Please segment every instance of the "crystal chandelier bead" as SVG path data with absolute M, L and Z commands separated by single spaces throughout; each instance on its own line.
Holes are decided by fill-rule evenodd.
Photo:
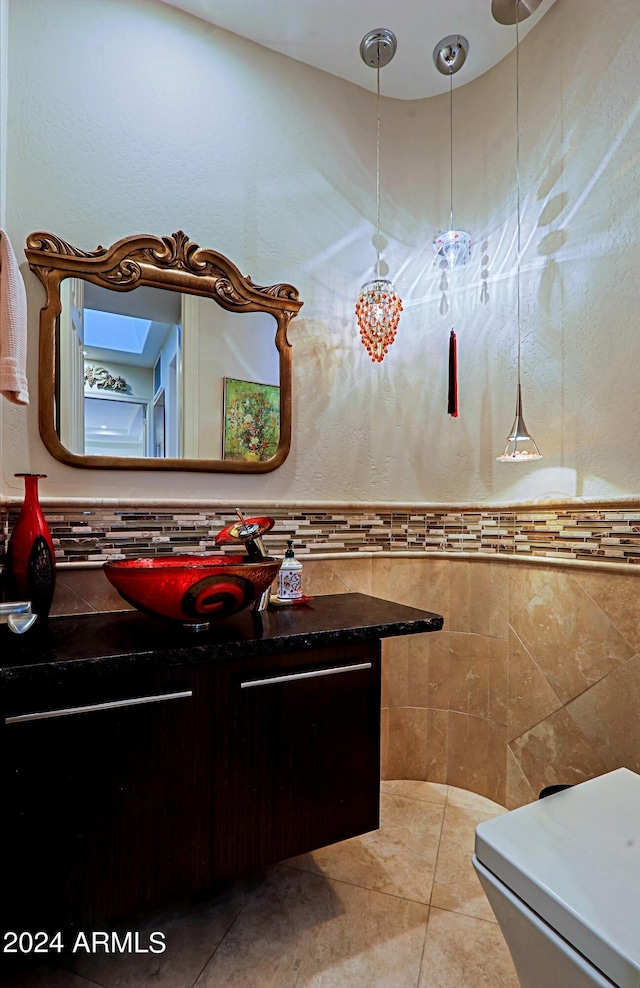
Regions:
M 373 362 L 382 362 L 387 351 L 395 338 L 402 308 L 402 302 L 391 280 L 378 278 L 364 284 L 360 290 L 356 306 L 356 313 L 361 339 Z
M 450 269 L 465 265 L 471 257 L 471 236 L 463 231 L 455 231 L 451 230 L 438 235 L 433 242 L 435 256 L 445 261 Z

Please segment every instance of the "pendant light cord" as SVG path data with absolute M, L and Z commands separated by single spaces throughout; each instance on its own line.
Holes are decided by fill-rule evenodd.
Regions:
M 377 279 L 380 279 L 380 67 L 378 62 L 377 71 L 377 93 L 376 104 L 377 126 L 376 161 L 376 265 L 375 274 Z M 380 52 L 378 52 L 378 60 L 380 56 Z
M 453 70 L 451 70 L 450 77 L 450 224 L 449 229 L 454 230 L 453 223 Z
M 516 181 L 517 203 L 517 268 L 516 277 L 517 299 L 517 322 L 518 338 L 517 369 L 518 391 L 520 391 L 521 371 L 521 303 L 520 299 L 521 247 L 521 205 L 520 182 L 520 142 L 519 119 L 519 6 L 520 0 L 516 0 L 515 6 L 516 46 Z

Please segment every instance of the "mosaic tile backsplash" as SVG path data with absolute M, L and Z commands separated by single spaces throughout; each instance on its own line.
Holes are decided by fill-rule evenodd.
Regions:
M 283 555 L 287 539 L 294 540 L 297 555 L 387 551 L 444 552 L 476 552 L 497 554 L 635 564 L 640 563 L 640 507 L 632 508 L 586 510 L 582 507 L 553 510 L 424 511 L 378 510 L 252 510 L 248 514 L 271 514 L 277 524 L 264 540 L 268 553 Z M 232 507 L 198 510 L 170 509 L 164 510 L 89 508 L 48 509 L 44 508 L 55 545 L 58 563 L 102 562 L 107 559 L 215 550 L 215 534 L 237 517 Z M 19 509 L 2 511 L 2 554 Z

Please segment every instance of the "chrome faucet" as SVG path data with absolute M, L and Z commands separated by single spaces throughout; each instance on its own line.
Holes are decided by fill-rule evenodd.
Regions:
M 241 524 L 237 529 L 237 536 L 239 540 L 243 542 L 248 555 L 253 558 L 262 558 L 268 555 L 262 540 L 260 530 L 256 524 L 252 524 L 248 522 L 238 507 L 235 510 Z
M 235 512 L 239 520 L 228 526 L 216 535 L 215 540 L 217 545 L 232 543 L 240 543 L 244 544 L 249 559 L 256 562 L 260 560 L 270 558 L 262 540 L 262 535 L 273 527 L 275 521 L 271 518 L 255 518 L 247 519 L 239 508 L 235 508 Z M 269 587 L 251 605 L 252 611 L 265 611 L 269 603 L 271 588 Z
M 254 534 L 254 531 L 248 523 L 240 509 L 236 507 L 235 511 L 242 525 L 238 528 L 238 534 L 243 539 L 248 555 L 253 558 L 264 558 L 268 555 L 260 534 Z M 261 612 L 266 610 L 270 601 L 271 591 L 271 587 L 269 587 L 251 604 L 251 609 L 255 612 Z

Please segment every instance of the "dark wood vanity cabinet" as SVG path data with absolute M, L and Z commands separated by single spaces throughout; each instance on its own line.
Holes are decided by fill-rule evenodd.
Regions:
M 226 878 L 378 827 L 380 764 L 380 642 L 354 645 L 292 652 L 246 662 L 239 660 L 222 664 L 216 669 L 216 691 L 215 739 L 213 868 L 216 878 Z
M 1 747 L 5 821 L 8 825 L 3 886 L 5 921 L 32 929 L 35 922 L 85 923 L 149 908 L 186 892 L 201 890 L 269 863 L 378 827 L 380 680 L 378 642 L 228 661 L 126 678 L 120 675 L 77 686 L 15 695 L 4 712 Z
M 154 908 L 267 865 L 378 827 L 380 743 L 380 639 L 441 629 L 442 617 L 357 593 L 318 597 L 312 604 L 259 614 L 243 611 L 199 636 L 133 612 L 53 618 L 33 635 L 15 636 L 0 627 L 0 785 L 4 839 L 0 847 L 0 897 L 4 929 L 53 929 L 75 924 L 81 928 Z

